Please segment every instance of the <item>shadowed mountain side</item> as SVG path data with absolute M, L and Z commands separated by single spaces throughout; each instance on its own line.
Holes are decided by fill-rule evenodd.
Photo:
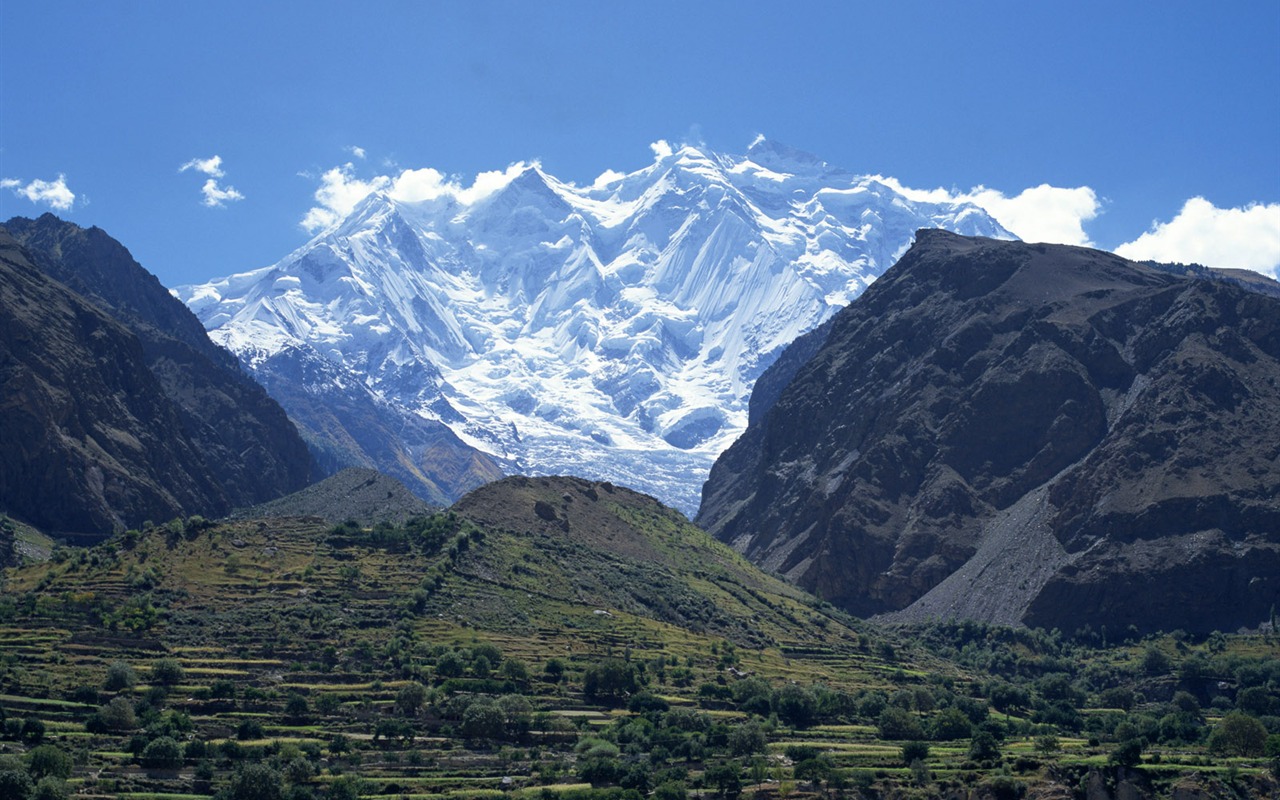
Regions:
M 0 423 L 4 444 L 0 449 L 0 508 L 49 532 L 101 533 L 192 513 L 219 515 L 228 509 L 227 497 L 193 441 L 184 433 L 180 414 L 150 370 L 138 338 L 84 298 L 43 274 L 8 233 L 0 228 Z
M 301 438 L 281 407 L 251 378 L 242 372 L 233 354 L 212 342 L 195 316 L 132 257 L 125 247 L 98 228 L 85 229 L 47 213 L 36 220 L 15 218 L 4 224 L 42 272 L 72 289 L 130 330 L 140 341 L 146 364 L 179 414 L 182 429 L 215 477 L 231 506 L 257 504 L 304 487 L 317 469 Z
M 338 367 L 304 347 L 288 347 L 256 365 L 254 375 L 289 414 L 325 472 L 334 472 L 347 467 L 371 468 L 398 479 L 423 501 L 444 507 L 472 489 L 503 476 L 499 461 L 461 441 L 446 425 L 393 407 Z
M 895 618 L 962 617 L 1075 629 L 1083 624 L 1198 630 L 1257 625 L 1280 594 L 1280 301 L 1229 282 L 1174 274 L 1083 248 L 1001 242 L 926 230 L 900 262 L 835 319 L 827 340 L 772 403 L 761 402 L 745 435 L 719 459 L 706 485 L 698 523 L 761 564 L 859 615 L 901 611 Z

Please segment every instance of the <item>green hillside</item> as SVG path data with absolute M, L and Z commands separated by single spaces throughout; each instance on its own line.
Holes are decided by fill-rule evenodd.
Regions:
M 230 797 L 579 797 L 798 796 L 933 797 L 964 790 L 976 797 L 1014 796 L 1030 788 L 1077 787 L 1091 775 L 1167 794 L 1178 781 L 1224 787 L 1242 797 L 1271 788 L 1266 756 L 1280 668 L 1276 643 L 1258 635 L 1091 644 L 1054 633 L 960 625 L 892 632 L 872 628 L 764 573 L 651 499 L 611 485 L 556 478 L 510 478 L 477 491 L 445 513 L 369 528 L 299 517 L 214 523 L 195 518 L 128 532 L 92 549 L 56 549 L 49 561 L 6 570 L 0 602 L 0 797 L 8 780 L 85 797 Z M 1243 729 L 1239 748 L 1220 729 Z M 1247 740 L 1262 726 L 1260 750 Z

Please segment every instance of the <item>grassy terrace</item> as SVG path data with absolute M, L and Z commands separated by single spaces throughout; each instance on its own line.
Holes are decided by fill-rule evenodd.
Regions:
M 1192 784 L 1235 797 L 1265 796 L 1280 749 L 1280 646 L 1263 636 L 1125 638 L 1105 645 L 1094 638 L 953 624 L 911 631 L 878 631 L 791 589 L 666 521 L 628 509 L 626 522 L 648 531 L 662 559 L 597 561 L 575 540 L 545 541 L 526 531 L 486 528 L 440 517 L 437 541 L 298 519 L 219 524 L 171 523 L 5 572 L 0 607 L 0 782 L 17 774 L 67 796 L 151 798 L 238 797 L 659 797 L 934 797 L 963 790 L 977 797 L 1017 797 L 1033 789 L 1075 792 L 1093 774 L 1113 787 L 1126 780 L 1155 797 Z

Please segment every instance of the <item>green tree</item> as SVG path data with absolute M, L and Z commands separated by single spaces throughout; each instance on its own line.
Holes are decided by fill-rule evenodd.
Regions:
M 26 772 L 19 769 L 0 769 L 0 797 L 16 800 L 28 800 L 34 792 L 35 786 L 31 778 Z
M 734 761 L 727 761 L 710 767 L 705 771 L 703 780 L 705 785 L 714 789 L 717 797 L 726 800 L 733 800 L 741 795 L 742 786 L 740 765 Z
M 460 677 L 464 672 L 466 667 L 466 663 L 456 651 L 450 651 L 441 655 L 437 660 L 435 668 L 436 675 L 442 678 L 453 678 Z
M 771 702 L 774 711 L 783 722 L 796 728 L 806 728 L 814 724 L 817 714 L 817 699 L 810 689 L 794 684 L 788 684 L 774 692 Z
M 283 779 L 280 773 L 265 764 L 247 764 L 240 767 L 233 775 L 228 788 L 228 797 L 232 800 L 283 800 Z
M 306 720 L 310 712 L 309 704 L 305 696 L 299 693 L 294 692 L 289 695 L 286 701 L 284 710 L 287 717 L 290 721 L 299 722 Z
M 974 734 L 969 751 L 969 759 L 980 762 L 989 762 L 1000 758 L 1000 751 L 999 744 L 994 735 L 988 731 L 980 729 Z
M 902 760 L 904 764 L 909 766 L 916 761 L 926 761 L 929 756 L 930 749 L 928 743 L 921 741 L 912 741 L 904 743 L 901 749 Z
M 622 706 L 628 696 L 639 688 L 635 666 L 619 659 L 606 659 L 589 667 L 583 673 L 583 688 L 584 696 L 588 701 L 613 706 Z
M 73 760 L 70 755 L 54 745 L 39 745 L 27 753 L 28 771 L 32 778 L 36 780 L 49 776 L 65 779 L 70 777 L 73 767 Z
M 918 719 L 911 713 L 896 706 L 886 706 L 879 716 L 878 727 L 880 738 L 890 740 L 919 740 L 924 738 L 924 733 Z
M 140 760 L 143 766 L 152 769 L 176 769 L 182 767 L 183 759 L 181 747 L 177 741 L 169 736 L 161 736 L 148 743 L 141 753 Z
M 1267 733 L 1265 728 L 1258 719 L 1240 712 L 1230 712 L 1224 716 L 1214 728 L 1208 740 L 1209 746 L 1213 752 L 1225 755 L 1246 756 L 1258 756 L 1263 754 L 1266 747 Z
M 500 739 L 503 735 L 505 720 L 503 712 L 492 699 L 485 697 L 479 697 L 471 702 L 467 707 L 462 716 L 461 732 L 466 737 L 472 739 Z
M 731 754 L 736 757 L 745 757 L 765 751 L 767 743 L 764 732 L 759 723 L 753 719 L 732 727 L 728 737 L 728 745 Z
M 159 659 L 152 665 L 151 678 L 152 682 L 167 686 L 172 686 L 181 682 L 185 676 L 185 671 L 179 662 L 175 658 L 167 657 Z
M 1134 738 L 1123 741 L 1108 755 L 1108 762 L 1116 765 L 1130 767 L 1137 765 L 1141 760 L 1141 754 L 1144 747 L 1143 740 Z
M 101 722 L 106 729 L 112 731 L 123 731 L 132 730 L 137 727 L 137 718 L 132 704 L 124 697 L 116 697 L 100 710 L 99 715 Z
M 46 776 L 37 783 L 34 790 L 30 796 L 31 800 L 67 800 L 70 795 L 67 785 L 62 779 L 55 776 Z
M 425 701 L 427 694 L 426 689 L 421 683 L 411 682 L 400 689 L 396 696 L 395 703 L 395 710 L 403 716 L 410 717 L 415 716 Z
M 943 710 L 935 717 L 931 721 L 929 726 L 932 739 L 939 741 L 949 741 L 971 737 L 972 732 L 972 723 L 965 713 L 956 707 L 950 707 Z
M 109 691 L 120 691 L 134 687 L 137 682 L 137 675 L 133 668 L 126 662 L 117 660 L 110 663 L 104 680 L 104 688 Z

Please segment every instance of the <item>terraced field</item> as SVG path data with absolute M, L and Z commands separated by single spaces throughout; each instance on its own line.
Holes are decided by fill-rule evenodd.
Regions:
M 675 800 L 692 795 L 939 797 L 1073 796 L 1091 781 L 1167 797 L 1179 784 L 1245 798 L 1276 789 L 1266 749 L 1278 744 L 1280 648 L 1266 636 L 1220 636 L 1198 643 L 1179 636 L 1101 646 L 1048 633 L 960 625 L 886 632 L 847 617 L 748 565 L 675 517 L 582 483 L 540 485 L 519 486 L 523 518 L 464 511 L 373 529 L 297 518 L 210 523 L 194 519 L 127 533 L 91 549 L 56 548 L 50 560 L 6 571 L 0 606 L 0 790 L 7 777 L 52 796 L 156 798 L 224 797 L 654 797 Z M 1245 718 L 1263 729 L 1261 746 L 1224 744 L 1225 721 Z

